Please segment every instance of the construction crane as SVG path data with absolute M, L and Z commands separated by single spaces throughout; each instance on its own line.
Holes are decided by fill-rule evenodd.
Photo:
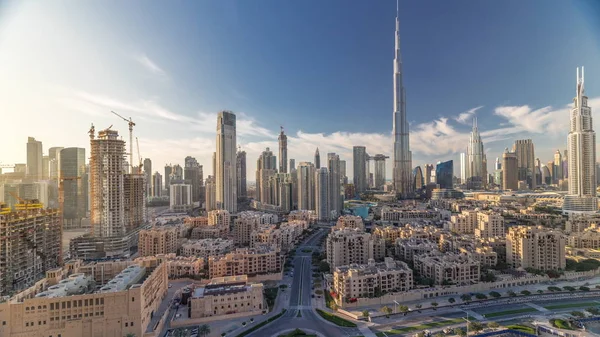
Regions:
M 37 199 L 33 199 L 27 200 L 20 197 L 12 191 L 8 191 L 11 196 L 16 199 L 20 203 L 15 203 L 15 209 L 18 210 L 23 210 L 36 209 L 43 208 L 43 205 Z
M 143 163 L 141 155 L 139 148 L 139 144 L 138 137 L 136 137 L 136 144 L 138 156 L 139 162 L 138 170 L 140 171 L 137 173 L 141 174 L 142 172 Z
M 130 143 L 129 141 L 130 153 L 129 151 L 130 159 L 130 170 L 133 175 L 133 128 L 136 124 L 133 122 L 131 117 L 130 116 L 128 120 L 117 113 L 111 110 L 111 112 L 119 117 L 128 123 L 129 129 Z

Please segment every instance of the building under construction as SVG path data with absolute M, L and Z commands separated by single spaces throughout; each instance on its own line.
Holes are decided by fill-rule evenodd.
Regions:
M 62 232 L 60 220 L 60 213 L 58 209 L 44 209 L 43 205 L 37 200 L 21 200 L 14 205 L 14 210 L 4 203 L 0 203 L 0 295 L 3 296 L 28 287 L 45 276 L 45 271 L 58 267 L 62 258 L 61 245 Z

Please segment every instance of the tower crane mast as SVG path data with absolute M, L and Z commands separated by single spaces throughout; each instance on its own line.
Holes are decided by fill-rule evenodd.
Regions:
M 129 154 L 130 158 L 129 162 L 130 164 L 130 171 L 133 175 L 133 127 L 137 124 L 135 124 L 130 116 L 129 119 L 127 119 L 115 112 L 111 110 L 111 112 L 122 119 L 128 123 L 129 129 L 129 146 L 130 150 Z

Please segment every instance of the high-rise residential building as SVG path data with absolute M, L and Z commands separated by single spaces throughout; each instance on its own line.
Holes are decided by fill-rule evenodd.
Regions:
M 53 180 L 57 180 L 59 176 L 60 166 L 60 151 L 65 148 L 63 147 L 53 147 L 48 150 L 49 154 L 49 179 Z
M 36 141 L 34 137 L 28 137 L 27 148 L 27 178 L 34 180 L 41 180 L 43 176 L 43 150 L 41 141 Z
M 467 162 L 466 153 L 462 152 L 464 153 L 460 153 L 460 182 L 461 184 L 465 184 L 466 182 L 467 166 L 466 168 Z
M 338 155 L 334 153 L 327 153 L 327 164 L 329 184 L 328 191 L 329 195 L 329 199 L 328 204 L 330 213 L 333 213 L 334 218 L 340 215 L 343 207 L 342 203 L 341 188 L 340 160 Z
M 477 119 L 473 118 L 473 126 L 468 145 L 466 153 L 466 180 L 467 188 L 472 189 L 483 189 L 486 187 L 487 179 L 487 172 L 485 164 L 486 160 L 485 156 L 484 147 L 477 125 Z
M 315 185 L 315 205 L 317 216 L 320 221 L 325 221 L 330 219 L 329 198 L 329 173 L 327 168 L 324 167 L 316 170 Z
M 344 185 L 348 184 L 348 180 L 346 166 L 346 161 L 344 160 L 340 160 L 340 168 L 341 182 L 342 186 L 346 186 Z
M 360 229 L 347 229 L 336 230 L 332 231 L 327 237 L 326 241 L 327 261 L 331 268 L 353 264 L 367 264 L 369 260 L 373 258 L 374 250 L 374 241 L 370 233 L 366 233 Z
M 502 183 L 503 181 L 502 190 L 518 190 L 518 161 L 515 152 L 509 152 L 508 148 L 506 148 L 503 154 L 502 161 Z
M 140 230 L 139 235 L 138 248 L 139 256 L 154 256 L 160 254 L 176 253 L 178 248 L 178 228 L 174 226 L 162 226 L 158 227 L 154 227 L 149 229 L 144 229 Z
M 237 198 L 247 198 L 247 191 L 246 168 L 246 152 L 244 151 L 238 150 L 236 157 L 236 166 L 237 176 L 236 174 L 237 183 L 236 187 L 237 189 Z
M 554 155 L 554 164 L 556 173 L 554 174 L 555 183 L 557 183 L 565 177 L 563 177 L 562 156 L 561 151 L 557 149 Z
M 151 196 L 154 197 L 161 197 L 163 188 L 162 185 L 162 177 L 159 172 L 155 172 L 152 177 L 152 182 L 151 186 L 152 186 Z
M 424 173 L 425 181 L 425 185 L 427 185 L 431 183 L 432 182 L 431 178 L 432 176 L 432 172 L 434 172 L 433 168 L 433 164 L 426 164 L 425 167 L 425 175 Z M 435 182 L 434 180 L 433 182 Z
M 315 170 L 316 169 L 320 169 L 321 165 L 320 164 L 320 156 L 318 146 L 315 152 L 314 159 Z
M 295 170 L 296 169 L 295 160 L 296 159 L 289 159 L 289 168 L 291 173 L 291 170 Z
M 518 177 L 519 181 L 525 181 L 530 189 L 536 189 L 536 177 L 535 162 L 534 145 L 532 139 L 525 139 L 523 140 L 516 140 L 513 146 L 513 151 L 517 157 L 518 169 Z
M 454 170 L 453 166 L 453 162 L 454 161 L 450 160 L 445 162 L 438 162 L 436 166 L 436 184 L 442 189 L 453 189 L 453 179 L 454 175 L 453 174 Z
M 60 151 L 60 178 L 62 181 L 62 196 L 59 196 L 63 203 L 62 209 L 63 223 L 64 228 L 78 228 L 82 227 L 82 219 L 86 218 L 88 199 L 88 193 L 85 150 L 84 148 L 67 148 Z
M 184 177 L 185 183 L 191 185 L 192 197 L 192 202 L 200 202 L 204 198 L 203 191 L 203 167 L 198 163 L 196 159 L 190 156 L 187 156 L 184 161 L 185 165 L 184 170 Z
M 208 212 L 217 209 L 216 196 L 216 186 L 215 179 L 213 176 L 209 175 L 206 180 L 205 197 L 205 210 Z
M 227 210 L 231 213 L 237 213 L 237 199 L 236 148 L 236 115 L 229 111 L 223 111 L 218 113 L 216 144 L 216 170 L 215 175 L 217 208 Z
M 31 200 L 27 200 L 24 205 L 21 201 L 15 205 L 15 210 L 11 210 L 6 204 L 0 201 L 0 261 L 0 295 L 7 295 L 11 292 L 29 287 L 42 278 L 46 271 L 58 267 L 62 262 L 62 254 L 61 245 L 62 233 L 59 210 L 55 209 L 44 209 L 42 204 L 35 203 Z
M 315 168 L 313 164 L 308 162 L 299 162 L 297 169 L 297 184 L 298 200 L 297 204 L 298 210 L 315 210 L 315 197 L 314 193 L 315 189 L 314 187 L 315 185 L 314 181 L 315 175 Z
M 278 136 L 279 146 L 279 173 L 288 173 L 287 164 L 288 159 L 287 158 L 287 137 L 284 132 L 283 127 L 281 127 L 281 131 L 279 137 Z
M 406 114 L 406 99 L 405 90 L 403 84 L 403 78 L 401 54 L 400 48 L 399 13 L 396 17 L 395 46 L 395 51 L 393 65 L 393 89 L 394 87 L 393 118 L 394 152 L 393 159 L 393 183 L 395 191 L 403 197 L 409 196 L 413 191 L 412 180 L 412 154 L 410 150 L 409 137 L 409 126 Z
M 378 190 L 382 190 L 385 184 L 386 174 L 385 164 L 385 160 L 390 157 L 382 154 L 377 154 L 372 158 L 374 161 L 374 168 L 375 172 L 374 177 L 374 188 Z
M 176 164 L 172 166 L 172 170 L 170 178 L 170 184 L 179 184 L 184 182 L 184 171 L 182 167 L 178 164 Z
M 564 150 L 564 154 L 562 160 L 563 178 L 564 179 L 568 179 L 568 162 L 568 150 Z
M 270 198 L 272 190 L 269 187 L 269 179 L 277 173 L 276 162 L 276 156 L 274 156 L 272 151 L 267 147 L 265 151 L 263 151 L 257 160 L 256 183 L 256 194 L 257 200 L 263 203 L 272 204 Z
M 170 182 L 172 171 L 173 173 L 173 168 L 171 164 L 167 164 L 169 165 L 165 165 L 164 172 L 165 178 L 164 176 L 165 182 L 164 186 L 167 191 L 167 195 L 169 192 Z
M 172 184 L 170 190 L 170 207 L 171 211 L 178 212 L 187 212 L 193 208 L 192 193 L 192 186 L 187 184 Z
M 502 166 L 501 161 L 499 157 L 496 157 L 495 165 L 494 169 L 497 170 L 501 170 L 502 168 Z
M 584 85 L 584 71 L 582 66 L 580 78 L 579 69 L 577 71 L 577 94 L 574 100 L 574 106 L 571 111 L 570 116 L 570 131 L 568 137 L 568 152 L 569 156 L 568 175 L 568 186 L 569 194 L 564 198 L 563 211 L 568 212 L 596 212 L 598 208 L 596 195 L 596 136 L 593 128 L 592 113 L 591 109 L 588 105 L 588 98 L 585 94 Z
M 143 160 L 143 171 L 146 177 L 146 185 L 147 183 L 146 190 L 146 195 L 151 197 L 152 193 L 152 163 L 151 159 L 147 158 Z
M 298 172 L 295 166 L 294 168 L 290 168 L 290 172 L 291 190 L 291 196 L 292 208 L 296 208 L 294 207 L 298 205 Z
M 146 184 L 146 176 L 142 173 L 133 173 L 131 174 L 125 174 L 123 182 L 124 209 L 125 219 L 124 217 L 126 233 L 132 233 L 146 222 L 146 205 L 147 201 L 145 192 Z
M 42 179 L 45 180 L 49 179 L 49 156 L 42 155 Z
M 353 146 L 353 181 L 355 188 L 356 194 L 361 194 L 367 190 L 367 178 L 366 174 L 367 164 L 367 157 L 366 148 L 363 146 Z
M 566 241 L 564 234 L 560 231 L 542 227 L 522 226 L 514 226 L 509 228 L 506 237 L 506 257 L 508 265 L 514 269 L 521 268 L 531 268 L 543 271 L 552 270 L 564 269 L 566 265 L 565 245 Z
M 421 189 L 425 186 L 425 182 L 422 170 L 420 166 L 418 166 L 414 168 L 413 172 L 414 182 L 413 184 L 416 191 L 417 191 Z

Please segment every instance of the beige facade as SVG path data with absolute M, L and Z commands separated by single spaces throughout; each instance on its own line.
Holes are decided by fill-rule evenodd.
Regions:
M 395 261 L 391 258 L 385 258 L 384 263 L 375 263 L 374 260 L 369 260 L 369 264 L 341 266 L 334 269 L 333 278 L 333 290 L 336 292 L 338 299 L 347 299 L 365 297 L 374 297 L 393 292 L 404 292 L 413 288 L 413 273 L 405 262 Z
M 442 215 L 440 211 L 432 210 L 424 210 L 408 209 L 410 210 L 396 208 L 386 207 L 381 208 L 381 220 L 385 223 L 389 223 L 398 225 L 402 225 L 412 221 L 427 220 L 433 221 L 442 219 Z
M 505 236 L 505 228 L 504 217 L 499 214 L 491 212 L 483 212 L 481 211 L 477 213 L 477 222 L 476 227 L 474 231 L 475 236 L 480 238 L 484 238 L 497 237 Z
M 14 212 L 3 203 L 0 204 L 0 295 L 7 295 L 12 292 L 27 288 L 35 282 L 48 270 L 59 266 L 62 262 L 61 238 L 62 234 L 60 214 L 57 209 L 43 209 L 43 205 L 34 200 L 29 200 L 26 204 L 16 203 Z
M 373 240 L 370 234 L 357 229 L 344 229 L 331 232 L 326 239 L 327 261 L 331 269 L 341 266 L 352 264 L 367 264 L 369 259 L 373 259 Z
M 435 284 L 439 285 L 448 284 L 474 284 L 480 281 L 480 263 L 464 255 L 453 253 L 447 253 L 443 254 L 437 253 L 418 256 L 414 256 L 414 271 L 418 273 L 422 278 L 428 278 L 434 280 Z
M 568 246 L 574 248 L 579 248 L 600 249 L 600 230 L 594 225 L 595 227 L 589 228 L 582 232 L 575 232 L 570 234 L 567 239 Z
M 395 255 L 401 260 L 408 262 L 412 262 L 414 257 L 438 251 L 438 246 L 433 242 L 427 239 L 413 238 L 409 239 L 398 239 L 395 244 Z
M 509 228 L 506 238 L 506 247 L 507 263 L 514 268 L 531 268 L 541 270 L 553 270 L 562 269 L 566 268 L 565 245 L 566 238 L 562 232 L 541 227 L 535 227 L 517 226 Z
M 219 221 L 211 222 L 208 217 L 195 217 L 197 218 L 192 218 L 188 221 L 194 226 L 191 230 L 190 238 L 193 239 L 222 238 L 227 238 L 229 234 L 229 226 L 226 221 Z M 215 220 L 220 220 L 220 218 L 214 217 Z
M 317 221 L 317 218 L 316 211 L 312 210 L 294 210 L 289 213 L 288 217 L 288 221 L 299 220 L 303 220 L 308 222 L 309 223 L 313 223 Z
M 224 255 L 212 256 L 208 259 L 209 274 L 210 278 L 240 275 L 247 275 L 251 277 L 258 275 L 271 274 L 280 274 L 282 270 L 282 255 L 273 247 L 263 246 L 258 248 L 239 248 L 232 252 Z
M 477 221 L 478 211 L 474 210 L 466 210 L 459 214 L 451 216 L 451 221 L 448 225 L 450 231 L 457 233 L 464 234 L 473 234 L 475 229 L 477 226 Z
M 45 337 L 51 336 L 72 337 L 88 336 L 93 337 L 105 337 L 124 336 L 129 333 L 143 337 L 152 320 L 152 316 L 158 314 L 157 309 L 167 294 L 168 284 L 166 264 L 154 261 L 142 266 L 131 266 L 132 269 L 145 274 L 138 282 L 131 281 L 121 290 L 106 292 L 93 292 L 93 283 L 85 282 L 88 278 L 83 274 L 78 274 L 77 266 L 72 264 L 60 270 L 48 272 L 48 277 L 38 282 L 32 287 L 0 304 L 0 337 L 22 337 L 26 336 Z M 76 287 L 78 291 L 69 296 L 59 295 L 65 285 L 76 285 L 79 282 L 84 282 L 82 288 Z M 60 283 L 55 290 L 49 289 Z
M 176 253 L 178 248 L 178 228 L 171 226 L 162 226 L 158 227 L 156 226 L 150 229 L 141 230 L 139 233 L 138 250 L 140 256 L 153 256 L 159 254 L 163 254 Z
M 233 249 L 234 245 L 233 240 L 227 240 L 218 238 L 216 239 L 210 239 L 190 240 L 182 244 L 181 253 L 182 256 L 194 256 L 202 258 L 207 261 L 210 256 L 223 254 L 227 253 Z
M 222 319 L 227 319 L 227 316 L 236 314 L 245 313 L 252 315 L 260 314 L 265 308 L 263 294 L 263 283 L 249 283 L 246 275 L 239 276 L 222 277 L 212 279 L 210 283 L 203 287 L 198 287 L 194 289 L 190 300 L 191 318 L 201 318 L 210 317 L 215 320 Z
M 463 248 L 459 249 L 460 253 L 478 262 L 483 267 L 493 267 L 497 265 L 498 261 L 498 254 L 494 251 L 492 247 L 488 246 L 479 246 L 471 249 Z
M 273 224 L 267 224 L 261 225 L 250 234 L 250 247 L 256 247 L 264 245 L 273 245 L 283 252 L 286 252 L 292 249 L 295 245 L 296 241 L 303 231 L 308 228 L 308 222 L 301 220 L 296 220 L 286 223 L 282 223 L 279 227 Z
M 358 229 L 364 231 L 365 227 L 362 218 L 359 216 L 347 215 L 343 215 L 338 218 L 336 225 L 331 229 L 334 230 L 347 228 L 352 229 Z
M 224 227 L 229 228 L 231 224 L 231 218 L 230 213 L 226 210 L 215 210 L 208 212 L 208 224 L 214 226 Z
M 161 254 L 154 256 L 136 258 L 135 263 L 142 263 L 145 261 L 159 260 L 167 264 L 167 273 L 169 278 L 174 279 L 201 275 L 205 267 L 205 261 L 204 259 L 191 256 L 187 257 L 183 256 L 177 256 L 173 253 L 168 254 Z

